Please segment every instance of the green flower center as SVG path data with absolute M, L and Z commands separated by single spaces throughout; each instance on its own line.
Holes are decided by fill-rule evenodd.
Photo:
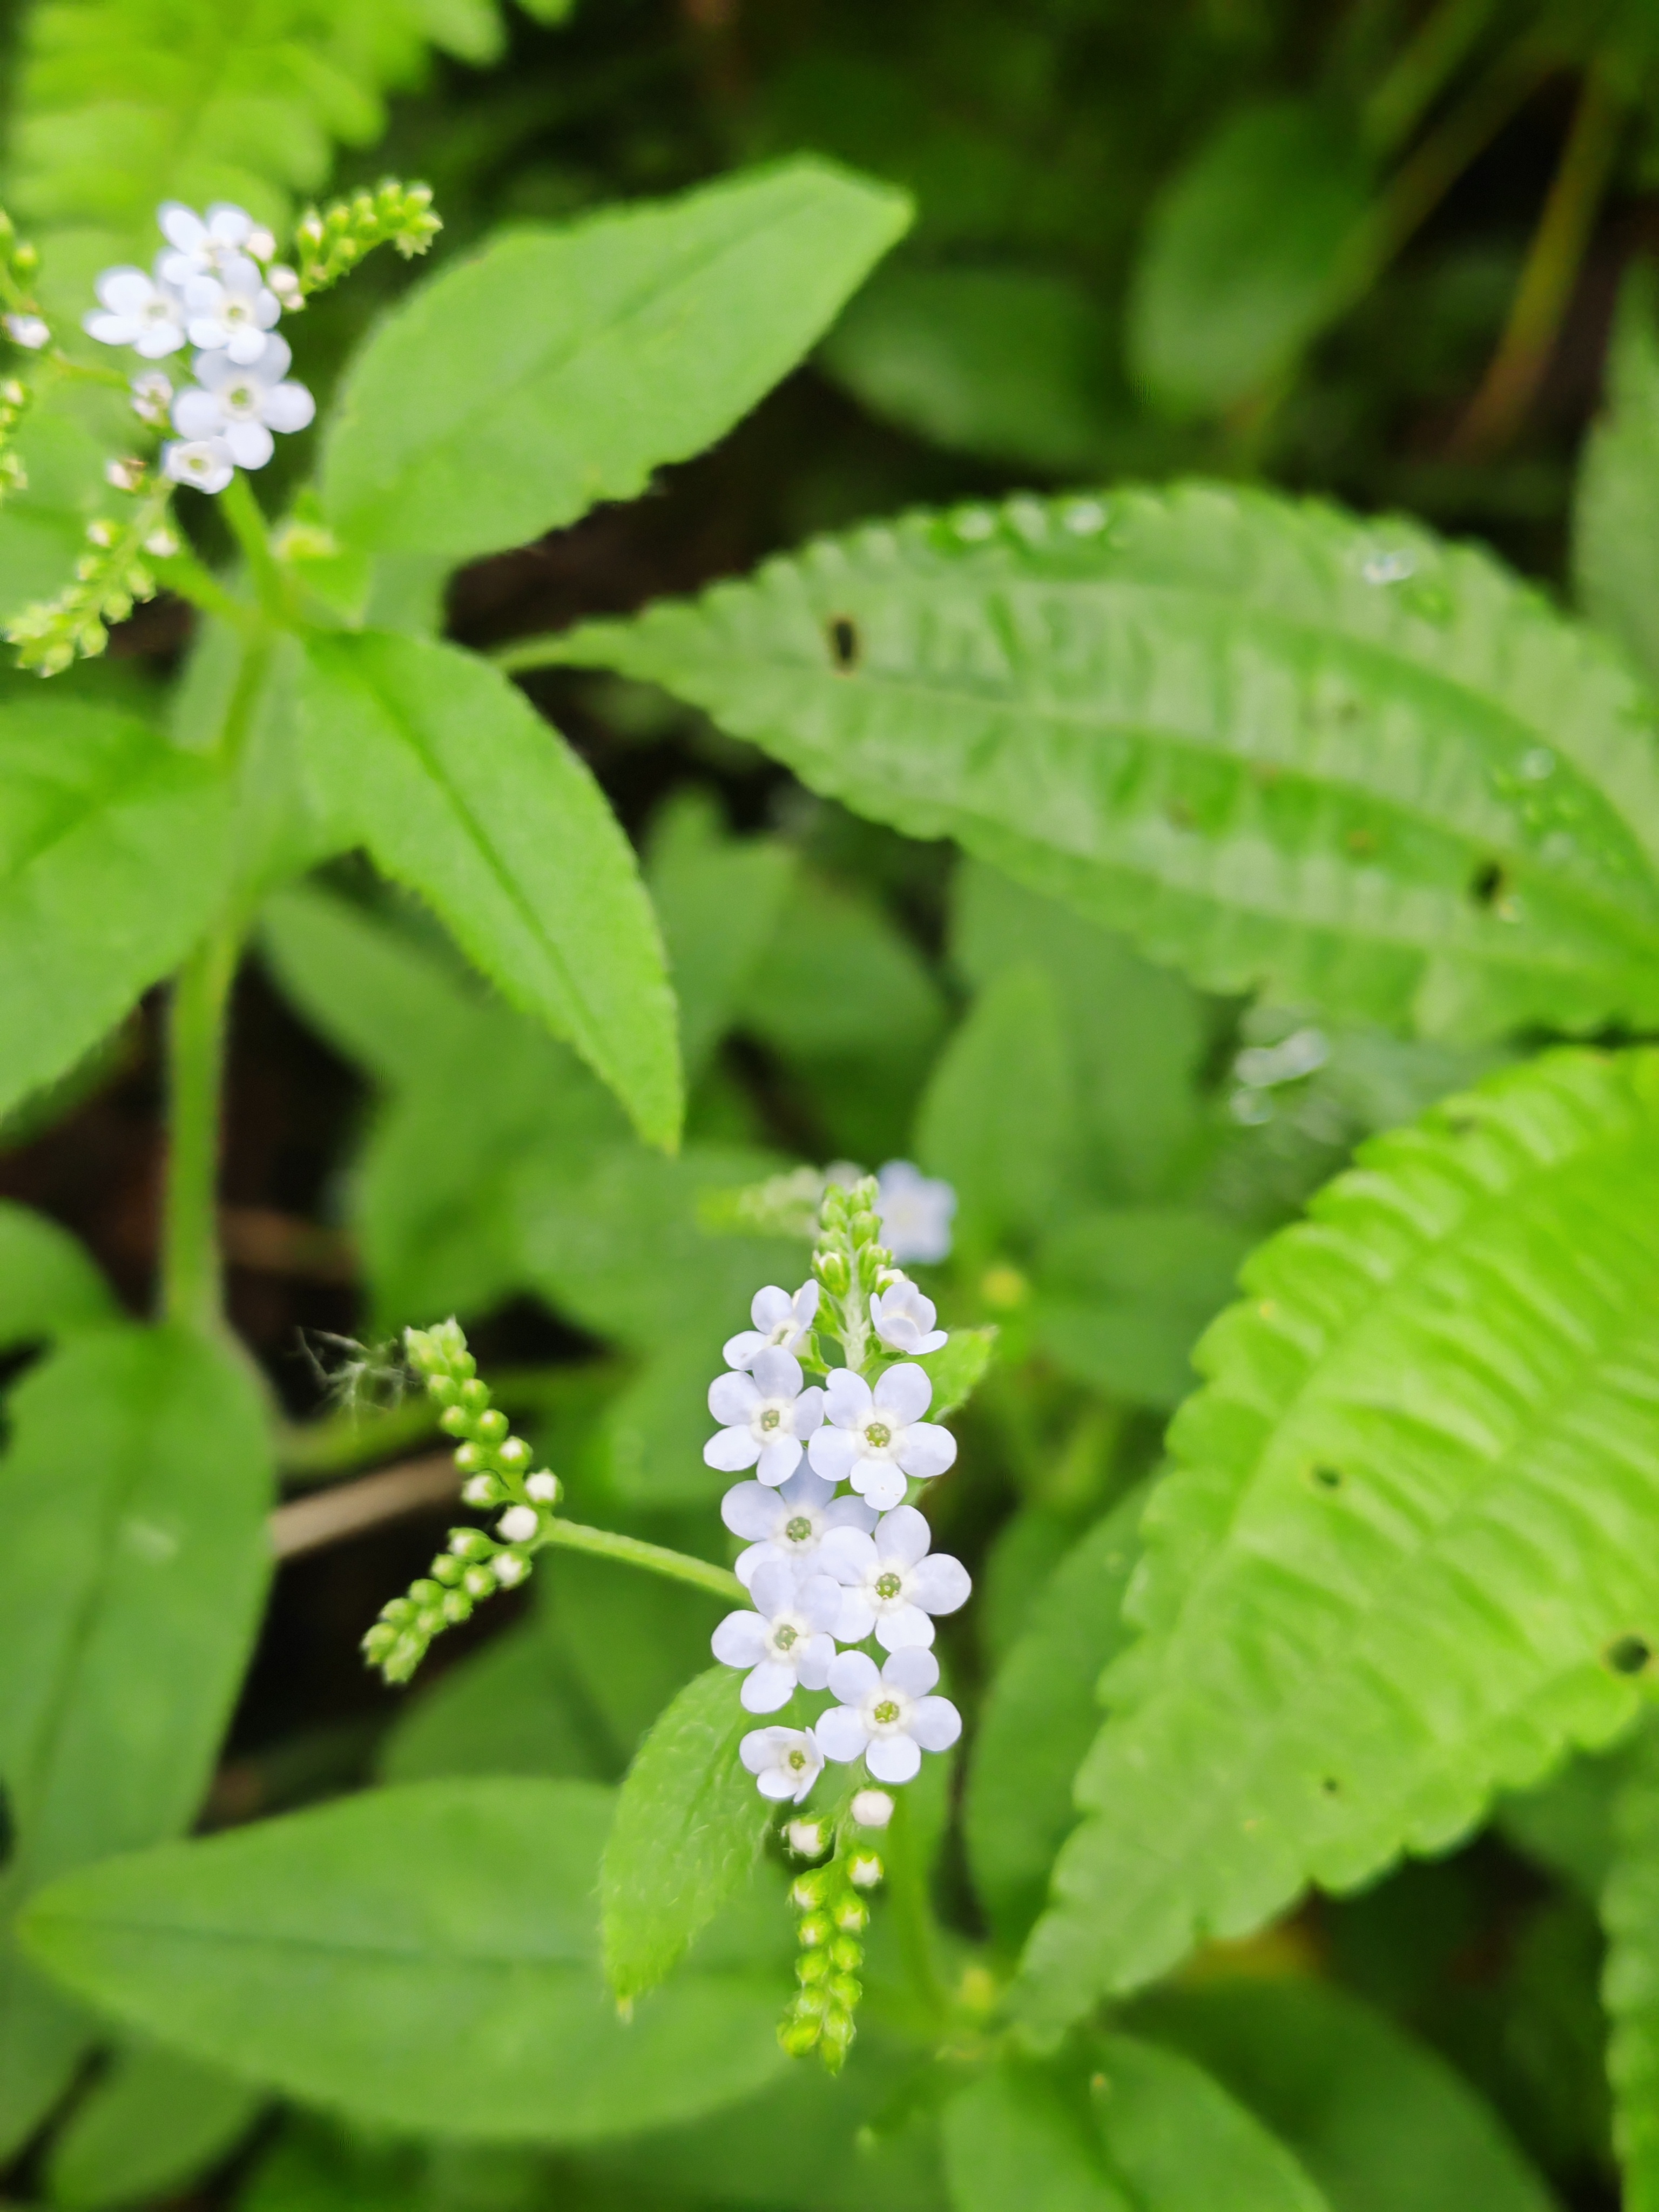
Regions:
M 875 1592 L 879 1598 L 890 1601 L 900 1595 L 902 1587 L 902 1577 L 896 1572 L 890 1571 L 879 1576 L 875 1584 Z
M 788 1651 L 798 1639 L 798 1631 L 792 1626 L 786 1624 L 777 1631 L 775 1638 L 775 1644 L 781 1651 Z
M 900 1709 L 896 1701 L 890 1698 L 879 1701 L 873 1709 L 873 1717 L 876 1722 L 883 1725 L 889 1725 L 899 1719 Z
M 785 1534 L 790 1541 L 798 1544 L 804 1543 L 809 1540 L 812 1532 L 811 1522 L 808 1516 L 802 1515 L 793 1516 L 785 1525 Z
M 759 1417 L 759 1425 L 762 1430 L 769 1431 L 774 1431 L 779 1426 L 781 1417 L 779 1409 L 774 1407 L 768 1407 L 763 1410 Z
M 872 1420 L 866 1425 L 865 1434 L 867 1442 L 876 1449 L 885 1449 L 891 1442 L 891 1432 L 888 1425 L 878 1420 Z

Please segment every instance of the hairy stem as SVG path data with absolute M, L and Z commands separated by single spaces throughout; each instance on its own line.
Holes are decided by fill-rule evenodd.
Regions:
M 624 1534 L 556 1518 L 545 1523 L 538 1547 L 562 1547 L 620 1562 L 701 1589 L 742 1606 L 750 1603 L 748 1594 L 733 1573 L 704 1560 Z
M 161 1268 L 161 1305 L 165 1318 L 211 1335 L 222 1327 L 222 1274 L 216 1230 L 216 1188 L 220 1141 L 219 1118 L 227 1008 L 239 951 L 237 935 L 227 927 L 208 936 L 191 955 L 174 981 L 168 1022 L 167 1048 L 168 1136 Z

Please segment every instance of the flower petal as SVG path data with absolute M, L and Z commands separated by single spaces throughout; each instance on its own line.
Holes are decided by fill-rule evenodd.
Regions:
M 957 1741 L 962 1732 L 961 1716 L 952 1702 L 944 1697 L 929 1695 L 920 1699 L 911 1717 L 910 1729 L 915 1741 L 929 1752 L 943 1752 Z
M 822 1690 L 827 1686 L 830 1669 L 837 1653 L 834 1638 L 828 1633 L 821 1632 L 811 1636 L 797 1647 L 794 1655 L 800 1686 L 811 1691 Z
M 100 275 L 94 287 L 96 296 L 105 307 L 119 315 L 134 316 L 142 313 L 154 297 L 155 289 L 150 278 L 140 268 L 121 265 L 107 269 Z
M 847 1478 L 861 1459 L 859 1439 L 846 1428 L 821 1427 L 811 1437 L 806 1448 L 811 1468 L 822 1478 L 835 1484 Z
M 874 1534 L 874 1547 L 882 1559 L 908 1570 L 927 1555 L 932 1535 L 925 1517 L 913 1507 L 902 1504 L 884 1514 Z
M 757 1714 L 775 1711 L 787 1703 L 796 1690 L 797 1680 L 793 1667 L 770 1658 L 759 1664 L 746 1677 L 739 1692 L 740 1702 L 745 1710 Z
M 781 1802 L 793 1798 L 799 1800 L 793 1777 L 786 1768 L 780 1765 L 771 1767 L 757 1775 L 757 1788 L 764 1797 L 775 1802 Z
M 729 1371 L 717 1376 L 708 1387 L 708 1403 L 711 1415 L 723 1425 L 739 1425 L 748 1423 L 761 1402 L 761 1395 L 749 1374 Z
M 796 1596 L 798 1578 L 794 1565 L 781 1559 L 765 1563 L 757 1572 L 751 1588 L 757 1612 L 769 1620 L 793 1607 Z
M 769 1542 L 757 1542 L 750 1545 L 739 1554 L 733 1565 L 733 1572 L 746 1590 L 751 1589 L 754 1576 L 767 1560 L 777 1556 L 776 1547 Z
M 748 1732 L 741 1740 L 738 1747 L 740 1762 L 750 1774 L 759 1774 L 768 1766 L 776 1765 L 790 1747 L 796 1731 L 782 1727 L 775 1726 Z
M 773 1540 L 787 1514 L 777 1492 L 755 1481 L 735 1485 L 723 1495 L 720 1509 L 722 1521 L 728 1529 L 750 1543 Z
M 747 1368 L 750 1361 L 765 1346 L 767 1338 L 756 1330 L 746 1330 L 739 1333 L 727 1340 L 722 1349 L 722 1355 L 730 1367 L 739 1370 Z
M 866 1653 L 848 1650 L 839 1655 L 831 1668 L 828 1685 L 837 1698 L 847 1704 L 859 1704 L 877 1688 L 882 1678 L 874 1661 Z M 932 1688 L 932 1681 L 923 1686 Z
M 792 1409 L 790 1424 L 793 1435 L 800 1438 L 808 1437 L 820 1428 L 824 1419 L 824 1393 L 820 1387 L 815 1385 L 802 1389 Z
M 890 1461 L 860 1460 L 854 1467 L 849 1476 L 854 1487 L 877 1512 L 884 1512 L 902 1504 L 905 1495 L 905 1476 Z
M 296 381 L 286 381 L 276 384 L 266 392 L 261 406 L 262 419 L 270 428 L 283 434 L 295 434 L 306 428 L 315 417 L 315 400 L 307 388 Z
M 891 1655 L 881 1671 L 881 1682 L 910 1697 L 919 1698 L 933 1690 L 940 1675 L 938 1661 L 930 1650 L 911 1647 Z
M 876 1623 L 874 1632 L 882 1648 L 890 1655 L 902 1650 L 929 1648 L 934 1641 L 935 1631 L 930 1616 L 915 1605 L 907 1603 L 882 1616 Z
M 851 1429 L 860 1425 L 872 1412 L 872 1398 L 869 1384 L 851 1370 L 843 1367 L 830 1370 L 825 1387 L 826 1409 L 829 1420 L 839 1427 Z
M 177 200 L 161 203 L 157 211 L 157 222 L 162 234 L 171 245 L 184 252 L 193 252 L 200 248 L 207 240 L 207 228 L 198 214 Z
M 779 1486 L 789 1479 L 800 1463 L 804 1448 L 793 1437 L 775 1437 L 763 1449 L 757 1468 L 757 1477 L 763 1485 Z
M 778 1285 L 768 1285 L 757 1291 L 751 1302 L 751 1318 L 755 1329 L 767 1338 L 781 1324 L 793 1320 L 793 1303 L 787 1293 Z
M 724 1618 L 711 1636 L 711 1649 L 715 1658 L 729 1667 L 742 1668 L 756 1666 L 764 1658 L 766 1650 L 766 1625 L 757 1612 L 735 1611 Z
M 864 1642 L 876 1627 L 876 1615 L 867 1599 L 860 1589 L 850 1589 L 843 1591 L 842 1608 L 831 1632 L 836 1640 L 842 1644 L 856 1644 Z
M 931 1478 L 945 1473 L 954 1463 L 957 1455 L 957 1441 L 951 1432 L 939 1425 L 918 1421 L 907 1427 L 895 1440 L 896 1457 L 906 1474 L 921 1478 Z
M 228 423 L 222 433 L 230 448 L 233 458 L 240 467 L 251 470 L 261 468 L 268 463 L 274 450 L 274 441 L 270 431 L 261 422 L 242 421 Z
M 812 1513 L 829 1510 L 835 1496 L 834 1486 L 807 1467 L 803 1466 L 781 1489 L 780 1495 L 791 1511 Z
M 801 1367 L 794 1355 L 779 1346 L 769 1345 L 756 1356 L 752 1369 L 755 1382 L 762 1395 L 767 1398 L 793 1399 L 801 1389 L 803 1376 Z
M 189 387 L 177 394 L 172 410 L 173 422 L 182 436 L 191 439 L 206 438 L 218 433 L 224 421 L 223 409 L 216 395 L 199 387 Z
M 887 1370 L 878 1379 L 874 1390 L 874 1404 L 893 1426 L 904 1426 L 920 1420 L 931 1402 L 933 1383 L 924 1370 L 912 1364 L 902 1364 Z
M 853 1528 L 868 1534 L 873 1528 L 878 1517 L 870 1506 L 857 1496 L 843 1495 L 836 1498 L 825 1510 L 827 1528 Z
M 866 1763 L 873 1778 L 890 1784 L 902 1784 L 914 1779 L 921 1764 L 921 1751 L 908 1735 L 872 1740 L 866 1753 Z
M 798 1586 L 797 1606 L 802 1616 L 814 1632 L 823 1632 L 830 1629 L 841 1613 L 843 1595 L 841 1585 L 828 1574 L 818 1572 L 805 1577 Z
M 138 334 L 137 327 L 130 317 L 112 313 L 88 313 L 83 319 L 83 327 L 87 333 L 100 343 L 112 345 L 124 345 L 134 343 Z
M 815 1564 L 826 1574 L 848 1585 L 855 1587 L 871 1579 L 879 1570 L 880 1560 L 876 1545 L 868 1534 L 854 1528 L 842 1526 L 828 1529 L 819 1547 Z
M 705 1464 L 716 1470 L 726 1473 L 740 1473 L 755 1465 L 760 1455 L 761 1449 L 758 1441 L 748 1428 L 729 1427 L 721 1430 L 705 1444 L 703 1454 Z
M 185 343 L 184 332 L 172 322 L 146 326 L 131 342 L 140 356 L 151 361 L 164 358 L 181 349 Z
M 828 1709 L 813 1725 L 818 1746 L 828 1759 L 843 1763 L 855 1760 L 864 1753 L 870 1737 L 856 1707 L 848 1704 Z M 842 1654 L 842 1659 L 860 1655 Z
M 951 1555 L 932 1555 L 920 1561 L 913 1570 L 908 1594 L 914 1602 L 934 1616 L 957 1611 L 972 1593 L 971 1577 L 959 1561 Z

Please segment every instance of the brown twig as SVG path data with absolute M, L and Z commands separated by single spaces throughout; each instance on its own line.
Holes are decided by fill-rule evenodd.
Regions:
M 276 1559 L 283 1562 L 313 1552 L 387 1522 L 456 1501 L 461 1480 L 449 1450 L 422 1455 L 354 1481 L 285 1504 L 272 1512 L 268 1524 L 270 1550 Z

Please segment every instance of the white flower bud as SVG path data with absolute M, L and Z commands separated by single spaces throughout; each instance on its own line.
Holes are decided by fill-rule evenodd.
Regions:
M 560 1493 L 560 1486 L 557 1479 L 550 1470 L 542 1469 L 528 1477 L 525 1485 L 526 1492 L 532 1500 L 551 1506 L 557 1503 Z
M 527 1505 L 515 1505 L 509 1508 L 497 1522 L 497 1533 L 505 1542 L 514 1544 L 528 1542 L 538 1534 L 540 1525 L 539 1517 L 534 1508 Z
M 39 350 L 50 342 L 51 333 L 48 325 L 38 315 L 22 313 L 8 313 L 3 319 L 6 334 L 15 344 L 30 350 Z
M 872 1888 L 880 1881 L 883 1873 L 882 1861 L 873 1853 L 860 1853 L 852 1859 L 848 1868 L 848 1878 L 854 1886 L 860 1888 Z
M 501 1493 L 500 1486 L 494 1475 L 486 1473 L 473 1475 L 464 1484 L 461 1495 L 465 1504 L 475 1508 L 486 1508 L 499 1502 Z
M 528 1562 L 516 1553 L 507 1553 L 498 1556 L 491 1564 L 495 1580 L 503 1588 L 511 1589 L 523 1580 L 529 1571 Z
M 851 1807 L 852 1817 L 860 1826 L 872 1829 L 884 1828 L 891 1820 L 894 1810 L 894 1801 L 884 1790 L 866 1790 L 859 1792 L 853 1798 Z
M 828 1838 L 825 1822 L 815 1820 L 795 1820 L 788 1823 L 785 1830 L 785 1835 L 790 1849 L 802 1857 L 820 1857 L 827 1846 Z

